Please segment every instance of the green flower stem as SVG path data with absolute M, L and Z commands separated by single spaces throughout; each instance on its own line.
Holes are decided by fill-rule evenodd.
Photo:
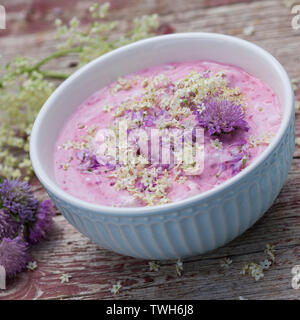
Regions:
M 71 53 L 77 53 L 81 52 L 83 48 L 81 47 L 75 47 L 77 48 L 73 48 L 63 49 L 54 53 L 43 59 L 37 63 L 29 70 L 28 71 L 30 72 L 37 71 L 43 75 L 43 76 L 48 78 L 65 80 L 66 79 L 70 76 L 70 75 L 71 74 L 52 71 L 40 70 L 41 67 L 50 61 L 67 55 Z
M 56 79 L 60 79 L 64 80 L 68 78 L 71 74 L 67 73 L 63 73 L 54 71 L 47 71 L 39 70 L 39 71 L 44 77 L 49 78 Z
M 77 47 L 75 48 L 63 49 L 54 53 L 43 59 L 32 67 L 31 71 L 39 71 L 40 67 L 52 60 L 53 60 L 60 57 L 65 56 L 71 53 L 76 53 L 81 52 L 83 48 L 81 47 Z
M 31 73 L 35 71 L 36 71 L 40 73 L 45 77 L 55 79 L 60 79 L 64 80 L 70 76 L 70 74 L 51 71 L 46 71 L 40 70 L 41 67 L 52 60 L 65 56 L 71 53 L 78 53 L 82 51 L 84 47 L 76 47 L 74 48 L 62 49 L 46 57 L 37 63 L 33 66 L 22 71 L 25 72 Z M 3 88 L 3 83 L 0 79 L 0 89 Z M 13 76 L 18 74 L 15 73 L 11 74 L 13 75 Z

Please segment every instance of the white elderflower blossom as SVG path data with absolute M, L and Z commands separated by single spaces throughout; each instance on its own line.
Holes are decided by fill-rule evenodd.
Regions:
M 272 244 L 267 244 L 264 252 L 269 256 L 273 263 L 275 260 L 275 246 L 271 245 Z
M 73 142 L 70 140 L 66 141 L 63 145 L 63 148 L 66 150 L 68 150 L 72 148 L 73 148 Z
M 160 265 L 154 261 L 150 261 L 149 263 L 149 267 L 150 271 L 155 271 L 155 272 L 159 271 L 160 267 Z
M 225 258 L 221 260 L 220 264 L 222 268 L 226 268 L 227 269 L 231 266 L 232 262 L 232 260 L 230 258 L 226 257 Z
M 244 264 L 240 273 L 240 274 L 245 275 L 247 274 L 254 278 L 257 281 L 264 277 L 264 275 L 263 270 L 261 266 L 253 262 L 249 262 L 251 263 L 244 263 Z
M 109 105 L 105 105 L 103 108 L 104 111 L 106 112 L 110 112 L 113 108 L 113 106 Z
M 61 278 L 60 276 L 61 283 L 65 283 L 66 282 L 67 284 L 72 277 L 71 275 L 66 273 L 67 274 L 62 274 Z
M 268 270 L 272 264 L 272 262 L 267 259 L 264 259 L 266 260 L 260 262 L 260 267 L 261 265 L 262 270 Z
M 222 142 L 218 140 L 220 139 L 217 138 L 213 140 L 213 139 L 210 140 L 211 144 L 212 147 L 217 150 L 222 150 L 223 148 Z
M 177 275 L 180 276 L 182 275 L 183 267 L 183 263 L 179 258 L 176 263 L 176 266 L 175 267 Z
M 37 267 L 37 262 L 36 261 L 32 261 L 28 263 L 27 266 L 26 266 L 29 271 L 32 271 L 36 269 Z
M 61 165 L 63 170 L 66 171 L 69 169 L 70 165 L 69 163 L 64 163 Z
M 112 287 L 111 292 L 115 295 L 119 294 L 121 290 L 122 286 L 120 282 L 120 281 L 116 283 L 118 284 L 114 284 Z
M 249 138 L 249 142 L 252 147 L 257 147 L 258 145 L 265 144 L 270 144 L 274 136 L 275 135 L 271 132 L 268 131 L 263 134 L 263 135 L 256 137 L 258 136 L 252 136 Z
M 243 34 L 245 35 L 249 35 L 247 36 L 252 35 L 255 33 L 255 27 L 252 25 L 250 25 L 248 26 L 243 29 Z

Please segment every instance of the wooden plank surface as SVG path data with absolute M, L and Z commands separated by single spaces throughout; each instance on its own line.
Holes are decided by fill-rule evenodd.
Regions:
M 184 260 L 184 274 L 178 278 L 175 269 L 175 261 L 165 261 L 158 272 L 149 271 L 148 262 L 118 255 L 102 248 L 80 234 L 60 215 L 55 216 L 55 227 L 48 240 L 32 248 L 31 252 L 33 260 L 37 261 L 38 267 L 34 272 L 22 272 L 14 279 L 8 281 L 6 290 L 0 290 L 0 299 L 187 299 L 236 299 L 240 296 L 249 299 L 300 299 L 300 290 L 293 289 L 291 285 L 292 276 L 291 269 L 300 263 L 300 146 L 296 146 L 294 161 L 287 181 L 275 203 L 262 219 L 244 234 L 226 246 L 208 254 Z M 291 29 L 291 20 L 293 16 L 290 12 L 291 1 L 267 0 L 254 1 L 228 0 L 192 0 L 188 1 L 170 0 L 112 0 L 112 12 L 111 19 L 118 19 L 125 30 L 132 18 L 144 14 L 159 13 L 161 22 L 167 29 L 171 26 L 176 32 L 193 31 L 219 32 L 237 36 L 250 40 L 271 52 L 284 66 L 292 79 L 299 87 L 295 88 L 296 98 L 300 102 L 300 31 Z M 57 12 L 66 19 L 74 15 L 85 17 L 85 10 L 92 1 L 69 0 L 65 1 L 19 0 L 9 0 L 1 2 L 7 8 L 8 28 L 5 32 L 0 31 L 1 65 L 16 55 L 25 55 L 31 57 L 42 57 L 54 51 L 55 39 L 51 22 Z M 254 261 L 258 262 L 265 258 L 264 248 L 268 242 L 276 246 L 276 262 L 266 273 L 262 280 L 257 281 L 247 276 L 241 276 L 239 272 L 244 262 Z M 121 293 L 115 297 L 111 292 L 111 286 L 120 280 L 123 287 Z M 230 268 L 225 269 L 220 266 L 220 260 L 230 256 L 233 262 Z M 55 66 L 67 70 L 72 58 L 57 61 Z M 38 196 L 42 198 L 47 197 L 38 182 L 34 180 L 33 184 Z M 58 278 L 65 272 L 73 275 L 69 283 L 62 284 Z M 296 113 L 296 135 L 300 138 L 300 109 Z M 244 29 L 250 26 L 254 27 L 253 34 L 247 35 Z

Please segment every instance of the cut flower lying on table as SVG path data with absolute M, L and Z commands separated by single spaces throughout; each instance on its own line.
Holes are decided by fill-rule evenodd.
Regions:
M 5 269 L 7 277 L 10 277 L 23 270 L 31 258 L 28 252 L 29 246 L 36 244 L 46 237 L 52 226 L 55 210 L 50 200 L 44 200 L 40 202 L 36 199 L 28 183 L 22 181 L 18 179 L 12 180 L 5 179 L 0 185 L 0 263 Z

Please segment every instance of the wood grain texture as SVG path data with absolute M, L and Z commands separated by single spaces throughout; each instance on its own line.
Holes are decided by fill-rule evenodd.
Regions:
M 296 146 L 294 161 L 287 181 L 275 203 L 262 219 L 244 234 L 229 244 L 206 255 L 184 260 L 184 272 L 182 277 L 177 277 L 175 269 L 175 261 L 164 261 L 159 272 L 150 272 L 148 262 L 118 255 L 102 248 L 80 234 L 59 213 L 55 219 L 55 226 L 48 240 L 31 249 L 32 260 L 38 261 L 38 269 L 32 272 L 25 271 L 7 282 L 7 290 L 0 290 L 0 299 L 191 299 L 236 299 L 240 296 L 249 299 L 300 299 L 300 291 L 291 288 L 292 266 L 300 265 L 300 146 Z M 271 52 L 284 66 L 292 79 L 299 88 L 295 88 L 296 98 L 300 103 L 300 31 L 292 30 L 290 9 L 284 1 L 270 0 L 255 1 L 227 0 L 192 0 L 188 1 L 170 0 L 150 0 L 146 1 L 130 0 L 112 0 L 112 19 L 119 19 L 122 28 L 126 29 L 133 17 L 156 12 L 161 15 L 161 23 L 174 28 L 177 32 L 195 31 L 219 32 L 241 37 L 254 42 Z M 40 58 L 55 50 L 55 40 L 51 20 L 54 14 L 62 15 L 66 19 L 73 15 L 85 15 L 85 10 L 92 1 L 75 1 L 7 0 L 2 4 L 7 5 L 9 24 L 9 30 L 0 33 L 0 45 L 3 64 L 14 56 L 19 54 Z M 260 281 L 238 274 L 244 262 L 254 261 L 259 262 L 265 258 L 264 248 L 268 242 L 276 246 L 276 262 Z M 56 61 L 55 69 L 60 68 L 67 71 L 72 58 Z M 219 261 L 225 257 L 232 257 L 233 263 L 229 269 L 222 269 Z M 121 280 L 122 291 L 117 297 L 111 293 L 111 286 Z M 38 182 L 34 181 L 33 186 L 39 198 L 46 198 L 45 194 Z M 61 284 L 59 278 L 64 272 L 73 275 L 69 283 Z M 300 138 L 300 109 L 296 113 L 296 135 Z M 254 26 L 254 32 L 251 36 L 244 33 L 244 29 L 249 26 Z M 28 19 L 28 10 L 34 12 Z

